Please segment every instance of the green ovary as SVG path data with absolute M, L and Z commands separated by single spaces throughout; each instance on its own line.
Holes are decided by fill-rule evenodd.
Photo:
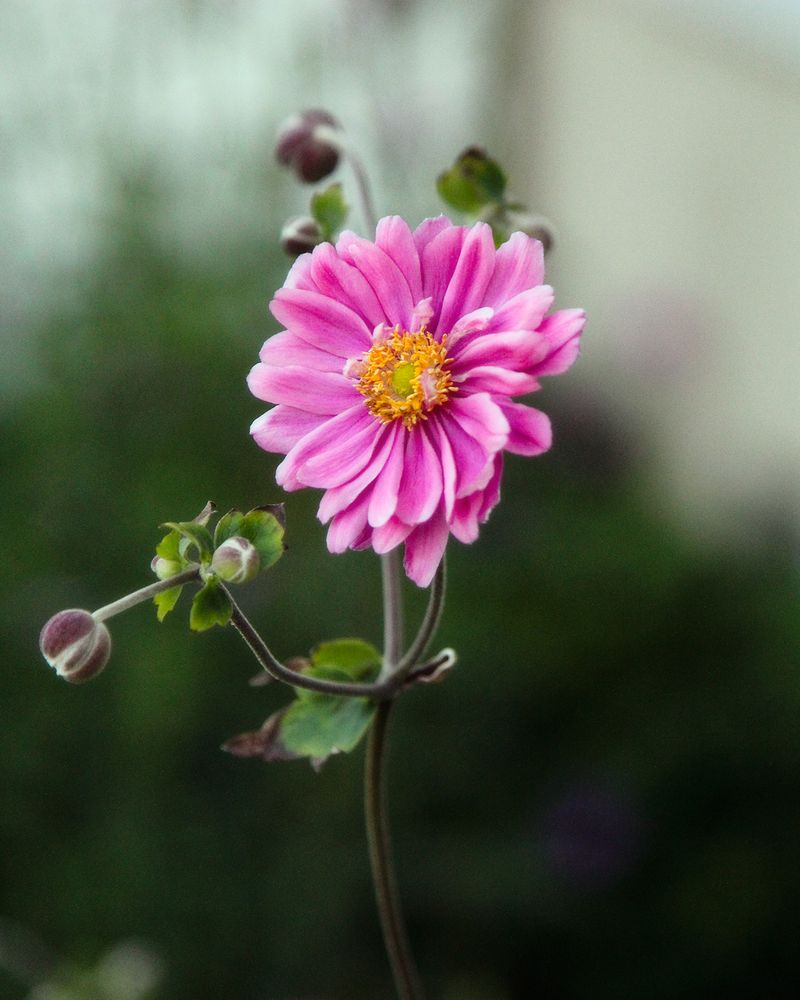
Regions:
M 409 397 L 414 390 L 412 382 L 416 374 L 416 368 L 413 362 L 404 362 L 397 365 L 391 375 L 391 384 L 393 389 L 399 397 L 404 399 Z

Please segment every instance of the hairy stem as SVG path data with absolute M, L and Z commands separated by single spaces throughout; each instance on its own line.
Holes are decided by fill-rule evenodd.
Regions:
M 377 905 L 386 949 L 391 967 L 398 996 L 402 1000 L 422 1000 L 423 995 L 408 939 L 398 894 L 390 838 L 386 801 L 385 772 L 388 726 L 393 700 L 380 702 L 370 731 L 366 754 L 365 781 L 365 810 L 369 855 Z
M 95 620 L 101 622 L 123 612 L 140 603 L 153 597 L 157 594 L 192 581 L 199 577 L 199 566 L 194 566 L 170 578 L 163 580 L 159 580 L 98 609 L 92 613 Z

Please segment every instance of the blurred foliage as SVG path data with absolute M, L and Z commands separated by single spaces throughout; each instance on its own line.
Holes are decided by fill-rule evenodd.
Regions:
M 42 329 L 35 331 L 40 378 L 4 416 L 0 497 L 7 519 L 0 686 L 0 997 L 21 1000 L 55 968 L 94 969 L 121 941 L 140 940 L 160 964 L 156 999 L 379 1000 L 392 995 L 371 895 L 361 817 L 360 754 L 332 759 L 318 775 L 304 762 L 267 765 L 226 756 L 217 748 L 230 735 L 257 726 L 286 699 L 282 690 L 247 686 L 257 667 L 231 629 L 193 636 L 177 615 L 160 624 L 148 605 L 111 622 L 115 650 L 104 676 L 82 690 L 58 682 L 37 654 L 38 628 L 59 607 L 101 605 L 147 582 L 159 523 L 191 517 L 210 496 L 224 509 L 281 501 L 272 476 L 278 459 L 258 451 L 246 431 L 262 407 L 247 394 L 244 378 L 273 322 L 266 314 L 267 295 L 283 281 L 284 262 L 268 240 L 224 240 L 187 259 L 162 239 L 158 191 L 139 183 L 124 185 L 95 264 Z M 800 623 L 795 556 L 781 531 L 755 538 L 748 551 L 719 552 L 675 534 L 636 458 L 641 448 L 599 403 L 548 383 L 540 402 L 555 417 L 556 447 L 542 460 L 509 460 L 502 502 L 474 547 L 452 546 L 449 601 L 439 643 L 458 648 L 460 664 L 444 684 L 411 692 L 397 709 L 391 758 L 391 800 L 400 875 L 416 949 L 432 996 L 458 1000 L 603 997 L 793 996 L 796 983 L 800 742 Z M 380 642 L 378 564 L 369 553 L 327 556 L 313 492 L 287 497 L 287 557 L 242 595 L 243 604 L 280 656 L 305 655 L 318 641 L 346 634 Z M 27 965 L 5 925 L 24 929 L 37 944 Z M 424 596 L 409 588 L 409 620 L 417 620 Z

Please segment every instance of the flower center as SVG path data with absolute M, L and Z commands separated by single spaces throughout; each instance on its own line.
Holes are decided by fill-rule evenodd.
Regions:
M 421 419 L 426 419 L 429 412 L 446 401 L 457 389 L 447 368 L 451 361 L 446 354 L 446 336 L 438 343 L 424 327 L 416 332 L 405 331 L 398 325 L 388 337 L 375 343 L 365 355 L 359 367 L 358 391 L 366 398 L 366 405 L 373 414 L 386 424 L 401 417 L 406 428 L 411 428 Z

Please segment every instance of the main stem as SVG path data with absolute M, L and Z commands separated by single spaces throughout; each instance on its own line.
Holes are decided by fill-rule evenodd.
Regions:
M 399 1000 L 422 1000 L 423 995 L 409 943 L 398 892 L 392 852 L 386 798 L 386 765 L 388 726 L 395 696 L 379 702 L 369 735 L 365 766 L 365 812 L 369 855 L 377 905 L 386 949 Z M 384 673 L 392 674 L 400 661 L 403 650 L 403 621 L 401 584 L 397 549 L 382 557 L 383 602 L 384 606 Z
M 365 785 L 365 809 L 369 855 L 377 903 L 385 946 L 391 967 L 399 1000 L 422 1000 L 423 995 L 409 943 L 399 899 L 392 853 L 386 801 L 385 762 L 387 746 L 388 726 L 394 699 L 379 703 L 369 737 L 366 754 Z

